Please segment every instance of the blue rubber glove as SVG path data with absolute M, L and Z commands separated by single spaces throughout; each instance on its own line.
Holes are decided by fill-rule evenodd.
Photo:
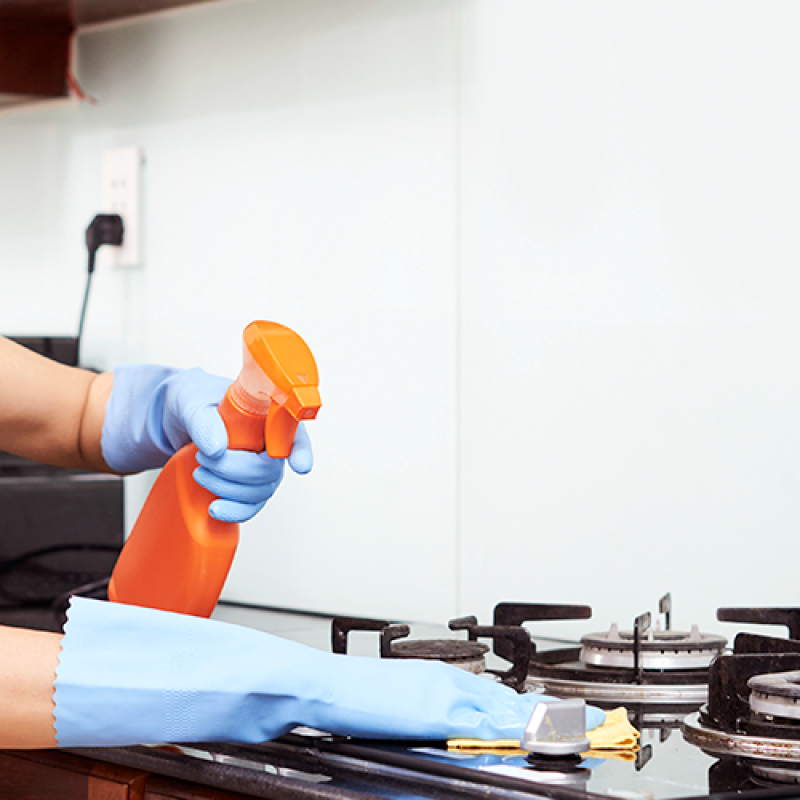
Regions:
M 366 658 L 326 653 L 255 630 L 226 623 L 150 609 L 74 597 L 70 607 L 55 684 L 55 726 L 60 747 L 121 745 L 167 742 L 226 741 L 256 743 L 279 736 L 302 724 L 331 733 L 373 738 L 446 739 L 454 737 L 520 738 L 540 695 L 517 695 L 513 690 L 439 662 Z M 586 714 L 590 725 L 601 724 L 605 714 L 598 709 Z
M 218 497 L 208 508 L 212 517 L 225 522 L 243 522 L 253 517 L 274 493 L 283 478 L 284 462 L 265 455 L 227 449 L 228 439 L 224 424 L 216 409 L 232 381 L 198 369 L 183 370 L 144 364 L 128 364 L 114 369 L 114 384 L 106 409 L 101 442 L 104 459 L 113 470 L 125 474 L 163 466 L 171 455 L 190 442 L 197 444 L 199 468 L 193 473 L 195 481 Z M 305 428 L 300 424 L 288 463 L 294 471 L 301 474 L 309 472 L 313 464 L 311 446 Z

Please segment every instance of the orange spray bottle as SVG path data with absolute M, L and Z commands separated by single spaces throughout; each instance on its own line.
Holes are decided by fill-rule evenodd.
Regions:
M 212 519 L 207 510 L 215 496 L 194 481 L 196 445 L 188 444 L 168 461 L 155 483 L 126 542 L 112 574 L 107 596 L 113 601 L 206 617 L 210 616 L 217 603 L 238 545 L 240 525 Z M 259 452 L 265 449 L 271 457 L 286 458 L 290 454 L 298 422 L 315 417 L 320 406 L 317 369 L 314 358 L 304 341 L 291 330 L 274 322 L 256 321 L 244 330 L 244 361 L 242 371 L 217 408 L 228 431 L 229 448 Z

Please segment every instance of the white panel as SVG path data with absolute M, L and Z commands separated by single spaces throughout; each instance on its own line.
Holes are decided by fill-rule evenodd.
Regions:
M 8 319 L 25 320 L 20 298 L 44 302 L 31 325 L 53 325 L 57 304 L 69 304 L 77 320 L 82 282 L 84 228 L 98 208 L 102 150 L 137 144 L 146 155 L 142 187 L 142 270 L 98 269 L 87 318 L 84 352 L 88 361 L 104 368 L 128 359 L 195 366 L 233 376 L 240 366 L 241 331 L 254 318 L 274 319 L 293 327 L 309 342 L 319 362 L 323 409 L 311 428 L 318 463 L 309 478 L 291 475 L 265 513 L 244 527 L 242 545 L 226 594 L 239 601 L 414 619 L 446 619 L 455 609 L 456 193 L 456 24 L 453 1 L 231 1 L 83 34 L 79 41 L 78 79 L 98 105 L 30 112 L 0 122 L 0 166 L 10 169 L 26 210 L 24 235 L 0 227 L 20 258 L 20 269 L 45 274 L 35 255 L 70 257 L 71 272 L 57 275 L 52 298 L 33 280 L 2 303 Z M 127 496 L 134 509 L 148 482 L 140 478 Z M 53 141 L 47 174 L 39 174 L 48 132 Z M 2 180 L 0 202 L 14 210 L 10 187 Z M 47 225 L 34 221 L 43 206 L 51 205 Z M 2 152 L 9 142 L 15 152 L 7 161 Z
M 800 250 L 796 221 L 800 205 L 800 112 L 793 102 L 800 66 L 795 37 L 800 11 L 795 4 L 723 3 L 560 3 L 488 0 L 471 4 L 464 20 L 463 222 L 462 542 L 461 611 L 488 615 L 498 600 L 592 604 L 598 628 L 656 608 L 661 593 L 673 592 L 675 624 L 727 631 L 713 616 L 718 605 L 797 605 L 795 572 L 800 524 L 800 319 L 797 314 Z M 584 623 L 547 624 L 540 632 L 575 634 L 586 630 Z
M 675 624 L 714 627 L 713 610 L 724 603 L 793 604 L 794 533 L 800 526 L 798 328 L 799 107 L 793 101 L 800 60 L 794 37 L 800 11 L 790 2 L 550 3 L 533 0 L 344 0 L 340 2 L 231 0 L 80 36 L 78 79 L 99 104 L 44 108 L 0 118 L 0 313 L 6 333 L 72 333 L 77 327 L 85 273 L 84 229 L 98 209 L 101 151 L 135 144 L 144 150 L 142 269 L 98 269 L 86 324 L 84 355 L 101 369 L 123 360 L 149 360 L 234 374 L 240 365 L 240 331 L 254 317 L 276 318 L 302 332 L 319 359 L 324 407 L 312 430 L 318 465 L 309 477 L 290 476 L 264 514 L 246 526 L 228 597 L 283 606 L 441 622 L 458 610 L 487 617 L 502 599 L 590 603 L 599 626 L 651 609 L 666 589 L 675 595 Z M 149 483 L 146 475 L 131 488 L 132 509 Z

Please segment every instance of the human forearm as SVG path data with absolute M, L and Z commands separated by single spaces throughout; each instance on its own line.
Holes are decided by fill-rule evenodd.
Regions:
M 0 748 L 55 748 L 53 685 L 60 651 L 61 635 L 0 626 Z
M 108 469 L 102 456 L 100 442 L 106 403 L 111 390 L 112 378 L 109 374 L 98 375 L 91 372 L 62 365 L 38 355 L 6 339 L 0 338 L 0 385 L 4 388 L 0 393 L 0 450 L 53 465 L 104 471 Z

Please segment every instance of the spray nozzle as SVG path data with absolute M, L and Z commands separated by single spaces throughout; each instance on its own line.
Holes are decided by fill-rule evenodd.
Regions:
M 299 335 L 278 323 L 259 321 L 249 324 L 244 332 L 244 361 L 242 371 L 231 389 L 231 397 L 241 409 L 252 415 L 266 415 L 265 438 L 267 452 L 271 457 L 284 458 L 290 454 L 297 426 L 300 421 L 315 418 L 321 404 L 318 388 L 318 377 L 316 364 L 311 352 Z

